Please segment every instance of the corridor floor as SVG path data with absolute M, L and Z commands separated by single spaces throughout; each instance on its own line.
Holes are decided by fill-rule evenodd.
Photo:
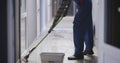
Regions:
M 64 53 L 65 55 L 63 61 L 63 63 L 97 63 L 97 50 L 95 46 L 94 49 L 95 54 L 92 56 L 83 56 L 86 57 L 82 60 L 68 60 L 67 57 L 73 55 L 74 51 L 73 36 L 73 32 L 71 26 L 72 28 L 72 22 L 68 23 L 70 22 L 63 21 L 60 23 L 65 23 L 65 22 L 69 25 L 64 25 L 65 26 L 63 30 L 62 27 L 63 25 L 59 24 L 57 28 L 50 33 L 52 34 L 49 34 L 47 38 L 33 51 L 28 60 L 29 60 L 29 63 L 41 63 L 41 59 L 40 55 L 42 52 L 46 52 L 50 53 L 48 52 L 52 53 L 50 52 L 55 53 Z M 70 21 L 72 19 L 71 17 Z M 68 19 L 67 21 L 69 21 Z

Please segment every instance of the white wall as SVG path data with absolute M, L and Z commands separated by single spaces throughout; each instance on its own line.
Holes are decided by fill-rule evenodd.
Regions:
M 48 18 L 47 21 L 51 21 L 52 19 L 52 1 L 50 0 L 48 0 L 47 7 L 47 14 Z
M 38 0 L 36 1 L 37 5 L 37 9 L 36 11 L 37 13 L 37 36 L 41 35 L 40 34 L 40 0 Z
M 104 58 L 103 51 L 104 47 L 103 49 L 104 41 L 104 34 L 103 36 L 104 32 L 104 0 L 99 0 L 99 11 L 98 22 L 98 26 L 97 24 L 98 28 L 98 41 L 99 43 L 98 48 L 99 46 L 98 51 L 99 52 L 98 59 L 98 63 L 104 63 L 103 59 L 104 60 L 103 56 Z
M 46 0 L 40 0 L 40 31 L 41 33 L 45 31 L 46 30 L 46 26 L 47 18 L 48 17 L 47 14 L 47 4 Z
M 98 23 L 98 17 L 99 19 L 98 15 L 99 11 L 99 7 L 98 4 L 99 6 L 99 1 L 97 0 L 92 0 L 92 9 L 93 19 L 93 23 L 95 27 L 95 35 L 94 39 L 95 43 L 95 45 L 98 49 L 98 25 L 97 27 Z
M 27 47 L 31 44 L 36 37 L 37 35 L 37 15 L 36 8 L 37 10 L 36 0 L 28 0 L 26 1 L 27 5 L 26 3 L 27 7 L 26 6 L 27 10 L 27 16 L 26 27 L 26 31 L 27 37 L 26 37 L 28 45 Z

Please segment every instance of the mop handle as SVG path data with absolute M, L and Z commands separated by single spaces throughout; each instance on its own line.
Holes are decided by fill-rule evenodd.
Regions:
M 24 57 L 24 58 L 26 61 L 27 63 L 28 61 L 29 56 L 39 45 L 40 44 L 41 44 L 45 38 L 50 34 L 48 33 L 52 33 L 51 32 L 57 25 L 62 19 L 65 15 L 66 16 L 69 6 L 70 8 L 71 0 L 63 0 L 62 3 L 57 12 L 57 15 L 56 15 L 52 25 L 48 31 L 48 32 L 40 41 L 37 45 L 30 50 L 29 49 L 29 54 Z

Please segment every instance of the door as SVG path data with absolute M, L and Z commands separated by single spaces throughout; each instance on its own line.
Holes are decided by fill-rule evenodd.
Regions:
M 99 12 L 100 10 L 99 17 L 99 23 L 98 21 L 99 25 L 98 24 L 99 28 L 98 26 L 99 30 L 99 39 L 98 37 L 99 45 L 99 63 L 119 63 L 120 61 L 119 54 L 120 56 L 120 31 L 118 30 L 120 30 L 119 26 L 120 28 L 120 21 L 119 23 L 120 19 L 120 0 L 99 0 Z

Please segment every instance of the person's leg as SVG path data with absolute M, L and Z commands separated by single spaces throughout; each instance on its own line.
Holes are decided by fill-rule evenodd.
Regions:
M 75 52 L 74 54 L 77 55 L 82 53 L 84 48 L 84 34 L 86 33 L 83 32 L 84 30 L 83 31 L 80 25 L 81 24 L 75 23 L 74 23 L 73 30 L 73 36 L 74 40 Z
M 74 46 L 75 48 L 74 57 L 68 57 L 69 60 L 82 59 L 84 58 L 83 54 L 84 44 L 84 38 L 86 26 L 86 23 L 79 20 L 83 18 L 84 17 L 80 18 L 79 16 L 79 12 L 78 12 L 75 17 L 74 19 L 73 26 L 73 32 Z
M 93 38 L 93 28 L 91 23 L 88 25 L 90 25 L 87 29 L 86 33 L 85 34 L 85 43 L 86 47 L 85 50 L 92 50 L 93 48 L 93 41 L 94 43 Z
M 79 55 L 83 56 L 84 43 L 84 39 L 85 33 L 87 29 L 88 25 L 88 19 L 87 18 L 89 14 L 88 9 L 87 11 L 86 7 L 81 7 L 83 8 L 79 7 L 77 14 L 75 16 L 73 24 L 73 35 L 75 50 L 74 54 L 75 56 L 79 56 Z
M 89 29 L 91 28 L 89 28 L 85 35 L 85 43 L 86 47 L 83 53 L 84 55 L 89 54 L 90 55 L 94 54 L 93 49 L 93 41 L 94 43 L 93 39 L 93 35 L 92 30 Z
M 88 53 L 93 54 L 93 49 L 92 51 L 93 47 L 93 41 L 94 43 L 93 38 L 93 28 L 92 15 L 92 11 L 90 10 L 89 14 L 87 19 L 88 21 L 87 29 L 85 34 L 85 38 L 84 38 L 86 46 L 85 51 L 84 53 L 88 54 L 85 52 L 89 52 L 87 53 L 90 54 Z
M 81 7 L 79 4 L 79 2 L 78 4 L 76 0 L 76 2 L 78 10 L 77 14 L 75 16 L 73 24 L 73 34 L 74 44 L 75 48 L 74 57 L 68 57 L 69 60 L 79 59 L 83 59 L 84 58 L 83 54 L 84 44 L 84 39 L 86 28 L 87 28 L 88 20 L 86 19 L 89 14 L 88 9 L 87 11 L 87 6 L 85 6 L 85 5 Z
M 93 29 L 92 31 L 91 27 L 89 27 L 86 32 L 85 35 L 85 43 L 86 47 L 85 50 L 92 50 L 93 48 L 93 41 L 94 43 L 93 38 Z

